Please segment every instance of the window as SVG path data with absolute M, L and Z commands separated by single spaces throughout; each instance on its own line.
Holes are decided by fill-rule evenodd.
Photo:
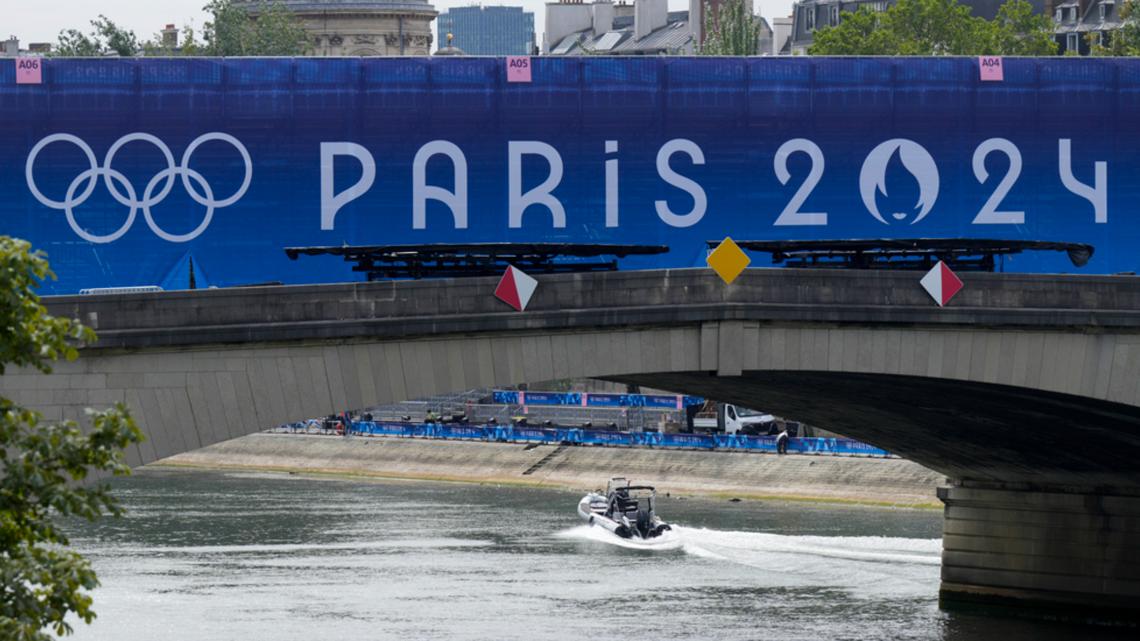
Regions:
M 1067 50 L 1079 52 L 1079 37 L 1077 33 L 1069 33 L 1067 36 Z
M 1055 21 L 1059 23 L 1063 20 L 1063 13 L 1061 9 L 1057 9 L 1055 13 Z
M 838 4 L 837 4 L 830 7 L 830 25 L 834 26 L 839 24 L 839 20 L 840 8 Z M 1103 11 L 1103 4 L 1102 9 Z
M 806 16 L 806 27 L 807 31 L 811 32 L 815 30 L 815 6 L 810 6 L 805 8 Z
M 1105 20 L 1106 14 L 1106 5 L 1102 2 L 1099 6 L 1099 17 L 1101 21 Z

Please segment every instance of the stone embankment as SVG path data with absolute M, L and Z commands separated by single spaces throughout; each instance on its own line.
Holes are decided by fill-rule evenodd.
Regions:
M 273 471 L 354 476 L 526 485 L 587 491 L 604 486 L 608 477 L 621 476 L 656 486 L 661 493 L 691 495 L 831 501 L 921 507 L 940 507 L 934 489 L 946 482 L 943 475 L 902 459 L 672 450 L 450 441 L 386 437 L 345 437 L 259 433 L 161 460 L 154 465 Z

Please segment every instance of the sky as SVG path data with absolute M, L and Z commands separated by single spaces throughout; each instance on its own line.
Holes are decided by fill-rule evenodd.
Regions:
M 199 29 L 206 18 L 201 9 L 208 0 L 37 0 L 33 2 L 6 2 L 9 6 L 0 17 L 0 38 L 13 35 L 19 38 L 24 49 L 31 42 L 56 42 L 60 30 L 74 28 L 86 33 L 90 31 L 89 22 L 102 14 L 121 26 L 134 31 L 139 40 L 149 40 L 167 24 L 172 23 L 181 28 L 189 23 Z M 543 28 L 543 0 L 502 0 L 481 3 L 485 5 L 501 5 L 522 6 L 535 13 L 536 40 L 540 42 Z M 762 16 L 769 18 L 789 15 L 793 0 L 754 0 Z M 481 4 L 470 0 L 430 0 L 439 12 L 450 7 Z M 688 9 L 688 0 L 669 0 L 670 10 Z M 434 22 L 431 30 L 435 34 Z

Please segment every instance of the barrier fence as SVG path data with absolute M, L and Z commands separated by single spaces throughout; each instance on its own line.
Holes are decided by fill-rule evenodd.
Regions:
M 541 392 L 505 390 L 494 390 L 492 394 L 493 404 L 554 406 L 607 407 L 605 408 L 639 407 L 651 409 L 679 410 L 689 406 L 704 404 L 704 398 L 684 395 L 655 395 L 608 393 L 564 392 Z
M 426 423 L 377 422 L 358 421 L 351 424 L 350 435 L 391 436 L 417 438 L 478 440 L 490 442 L 540 443 L 739 451 L 776 452 L 776 436 L 751 436 L 731 434 L 689 434 L 646 432 L 625 432 L 568 428 L 547 428 L 487 425 L 454 425 Z M 789 439 L 788 452 L 809 454 L 855 455 L 887 457 L 892 455 L 884 450 L 855 440 L 842 438 L 794 437 Z

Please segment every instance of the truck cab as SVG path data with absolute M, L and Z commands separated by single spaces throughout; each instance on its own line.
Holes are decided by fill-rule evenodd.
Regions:
M 727 403 L 706 402 L 705 406 L 693 417 L 693 432 L 699 432 L 756 435 L 768 434 L 770 427 L 776 423 L 776 418 L 770 414 Z

